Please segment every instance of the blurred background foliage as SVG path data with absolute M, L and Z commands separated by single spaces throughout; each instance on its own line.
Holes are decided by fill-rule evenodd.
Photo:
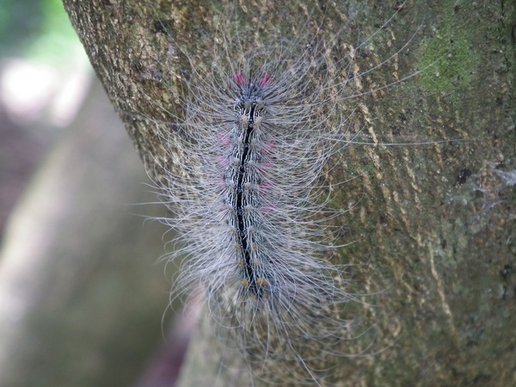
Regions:
M 78 39 L 59 0 L 0 0 L 0 125 L 1 130 L 0 157 L 0 237 L 8 215 L 40 160 L 45 153 L 66 129 L 72 120 L 92 81 L 93 75 L 86 56 Z
M 3 57 L 10 56 L 22 56 L 32 60 L 37 60 L 55 63 L 59 63 L 65 60 L 73 58 L 69 53 L 81 50 L 80 44 L 64 10 L 60 0 L 0 0 L 0 51 Z

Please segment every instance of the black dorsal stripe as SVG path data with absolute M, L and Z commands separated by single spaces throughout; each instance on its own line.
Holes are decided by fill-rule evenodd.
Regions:
M 243 213 L 245 204 L 244 201 L 244 177 L 246 174 L 246 165 L 249 157 L 251 137 L 253 133 L 254 125 L 254 120 L 256 104 L 252 102 L 249 114 L 249 120 L 245 129 L 244 127 L 245 133 L 243 143 L 243 150 L 241 155 L 238 173 L 236 192 L 236 208 L 238 231 L 240 238 L 244 263 L 244 274 L 249 283 L 249 287 L 252 292 L 258 295 L 259 291 L 256 281 L 256 274 L 253 269 L 251 259 L 251 255 L 249 243 L 247 236 Z

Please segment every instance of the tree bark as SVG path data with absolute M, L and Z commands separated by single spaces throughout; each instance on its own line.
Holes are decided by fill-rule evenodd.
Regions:
M 339 207 L 348 209 L 344 239 L 355 243 L 341 251 L 340 262 L 354 265 L 352 282 L 356 288 L 373 293 L 368 303 L 348 306 L 352 312 L 375 330 L 375 354 L 339 358 L 328 383 L 353 385 L 510 385 L 516 383 L 515 352 L 516 301 L 514 277 L 516 228 L 515 223 L 515 138 L 512 91 L 514 56 L 514 4 L 508 1 L 463 3 L 447 1 L 407 2 L 346 1 L 329 3 L 298 0 L 287 6 L 284 2 L 256 1 L 206 3 L 202 1 L 180 2 L 145 0 L 64 0 L 65 6 L 96 71 L 135 144 L 148 172 L 159 179 L 160 166 L 179 167 L 168 160 L 162 133 L 173 132 L 184 113 L 185 89 L 182 84 L 192 73 L 192 66 L 209 69 L 211 48 L 228 37 L 271 41 L 282 36 L 292 40 L 319 24 L 323 41 L 336 42 L 335 34 L 355 47 L 371 36 L 354 61 L 360 72 L 378 65 L 377 69 L 362 78 L 361 92 L 380 88 L 420 69 L 422 73 L 399 85 L 384 88 L 348 102 L 357 108 L 356 123 L 380 142 L 388 135 L 395 135 L 393 142 L 426 142 L 431 145 L 383 146 L 349 146 L 335 171 L 336 182 L 354 177 L 334 199 Z M 217 339 L 202 328 L 193 342 L 183 374 L 183 385 L 245 384 L 246 370 L 222 373 L 210 345 Z M 289 370 L 277 363 L 268 365 L 265 372 L 286 385 L 290 380 Z M 362 351 L 364 343 L 360 340 L 345 343 L 349 354 Z M 400 8 L 399 13 L 380 30 L 385 21 Z M 224 17 L 239 23 L 226 23 Z

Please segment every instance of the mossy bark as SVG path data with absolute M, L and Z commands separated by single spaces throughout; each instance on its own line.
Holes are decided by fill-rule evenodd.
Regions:
M 222 36 L 236 36 L 235 32 L 220 30 L 229 24 L 242 36 L 287 36 L 294 39 L 306 25 L 321 24 L 323 40 L 334 41 L 336 31 L 355 46 L 378 30 L 356 59 L 359 72 L 381 63 L 406 42 L 406 47 L 363 80 L 362 91 L 373 90 L 421 69 L 421 74 L 399 85 L 384 88 L 355 100 L 358 122 L 381 143 L 387 135 L 394 135 L 394 142 L 434 142 L 428 145 L 348 147 L 334 178 L 338 181 L 355 177 L 335 194 L 334 205 L 348 209 L 344 239 L 355 243 L 341 251 L 341 262 L 354 264 L 353 281 L 357 288 L 378 295 L 369 297 L 370 304 L 349 306 L 366 326 L 375 326 L 378 353 L 360 357 L 342 357 L 331 378 L 348 385 L 507 385 L 516 383 L 515 352 L 516 300 L 513 274 L 516 252 L 515 201 L 515 137 L 512 87 L 514 59 L 514 4 L 506 1 L 495 2 L 411 1 L 404 2 L 343 1 L 338 4 L 299 0 L 288 5 L 271 1 L 247 1 L 231 6 L 226 2 L 180 1 L 67 0 L 63 1 L 97 73 L 123 120 L 149 173 L 159 175 L 160 166 L 178 167 L 168 157 L 162 139 L 163 132 L 176 130 L 174 125 L 184 114 L 184 82 L 192 73 L 191 63 L 205 69 L 212 63 L 202 51 L 220 43 Z M 183 376 L 183 385 L 210 385 L 215 377 L 224 386 L 243 375 L 219 374 L 210 344 L 215 339 L 201 330 L 195 340 Z M 272 363 L 267 371 L 288 384 L 290 371 Z M 361 348 L 359 340 L 349 343 L 349 354 Z M 401 6 L 401 12 L 380 31 L 384 22 Z M 236 23 L 224 23 L 225 15 Z

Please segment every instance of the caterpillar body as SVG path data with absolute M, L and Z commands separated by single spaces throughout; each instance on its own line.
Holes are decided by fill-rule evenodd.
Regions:
M 325 343 L 327 354 L 341 339 L 350 336 L 349 320 L 338 317 L 336 308 L 354 297 L 345 290 L 343 272 L 345 268 L 323 259 L 324 252 L 335 248 L 323 242 L 338 211 L 329 209 L 328 188 L 317 183 L 328 160 L 342 144 L 345 121 L 336 123 L 331 130 L 324 130 L 325 123 L 320 117 L 329 116 L 328 105 L 318 103 L 318 93 L 307 94 L 308 90 L 317 90 L 308 77 L 320 63 L 308 64 L 309 56 L 270 63 L 258 60 L 256 49 L 229 73 L 213 73 L 210 78 L 203 77 L 200 85 L 192 83 L 184 125 L 195 137 L 188 140 L 183 150 L 192 167 L 186 169 L 184 177 L 169 173 L 163 196 L 176 216 L 163 221 L 178 233 L 176 249 L 171 258 L 184 257 L 178 287 L 190 294 L 201 283 L 216 333 L 226 337 L 230 331 L 231 340 L 224 346 L 235 346 L 250 363 L 261 365 L 273 359 L 288 359 L 313 374 L 303 350 L 307 341 Z
M 320 241 L 328 227 L 323 220 L 336 214 L 324 215 L 327 205 L 320 197 L 325 191 L 316 185 L 327 160 L 335 150 L 337 142 L 329 138 L 327 130 L 317 133 L 314 110 L 327 108 L 314 102 L 318 96 L 307 97 L 303 92 L 311 86 L 306 76 L 312 69 L 304 60 L 289 64 L 288 74 L 263 62 L 256 70 L 236 69 L 233 74 L 216 75 L 211 91 L 203 82 L 202 89 L 191 93 L 185 125 L 197 136 L 186 149 L 190 160 L 197 159 L 202 173 L 190 171 L 184 180 L 170 174 L 166 191 L 166 200 L 180 205 L 171 208 L 181 216 L 166 220 L 172 228 L 180 231 L 183 248 L 178 254 L 186 252 L 190 259 L 184 261 L 179 287 L 191 290 L 193 284 L 203 283 L 211 313 L 217 318 L 230 319 L 235 328 L 248 328 L 265 316 L 284 334 L 299 330 L 298 334 L 311 335 L 306 327 L 314 323 L 298 324 L 319 313 L 333 301 L 346 302 L 351 297 L 334 283 L 341 269 L 319 258 L 321 251 L 328 248 Z M 256 59 L 254 53 L 244 62 L 255 67 Z M 190 181 L 191 175 L 201 179 L 197 183 Z M 280 74 L 282 80 L 277 80 L 273 74 Z M 210 94 L 208 103 L 205 97 L 207 90 Z M 339 132 L 342 128 L 337 126 L 334 131 Z

